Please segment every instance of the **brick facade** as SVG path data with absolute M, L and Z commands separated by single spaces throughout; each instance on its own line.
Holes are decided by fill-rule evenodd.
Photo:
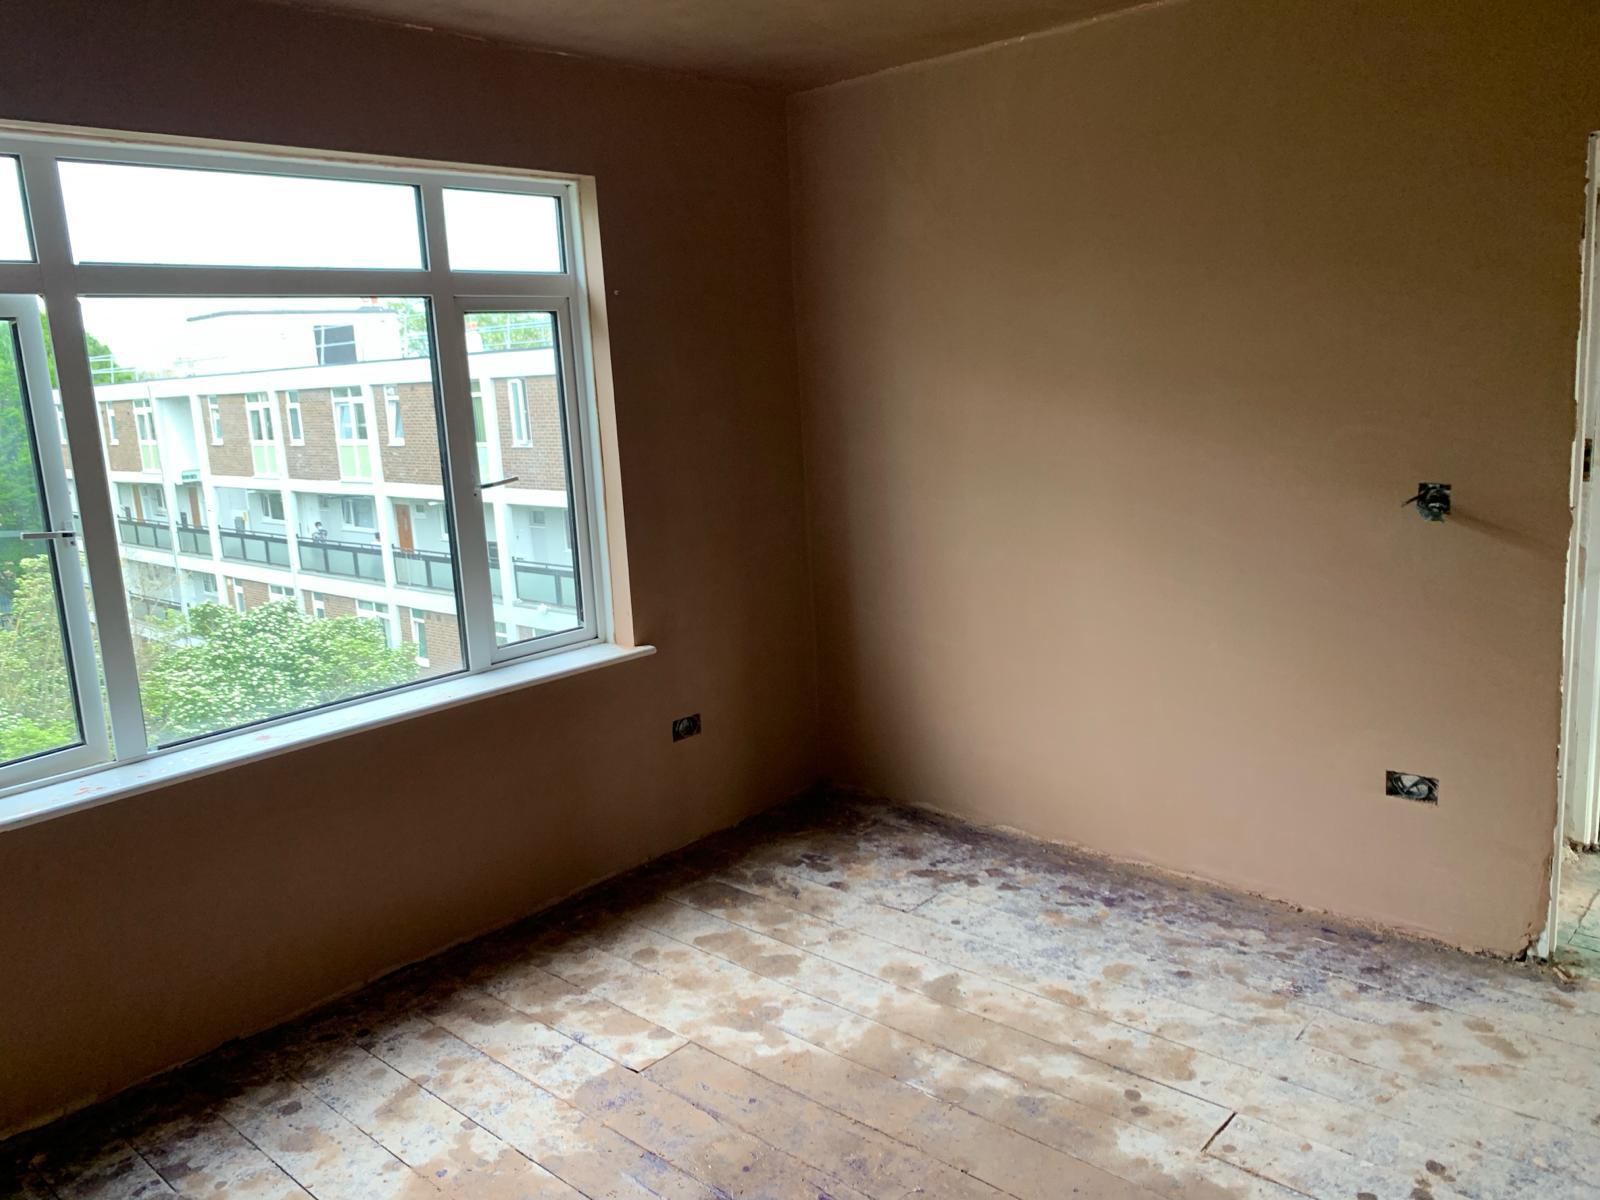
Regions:
M 556 490 L 565 490 L 567 485 L 560 410 L 556 381 L 553 376 L 528 376 L 523 378 L 528 404 L 531 447 L 514 446 L 508 379 L 493 379 L 495 415 L 499 432 L 502 461 L 506 475 L 517 475 L 520 487 Z
M 384 385 L 378 383 L 372 387 L 374 413 L 376 417 L 383 473 L 386 481 L 413 484 L 438 485 L 443 481 L 436 402 L 431 382 L 396 383 L 404 441 L 397 445 L 391 441 Z
M 132 401 L 115 401 L 100 406 L 101 433 L 110 469 L 117 471 L 139 472 L 142 468 Z M 110 438 L 107 410 L 114 414 L 118 440 L 114 444 Z
M 286 403 L 280 395 L 278 407 L 286 454 L 288 477 L 293 480 L 338 480 L 340 476 L 330 389 L 300 389 L 299 397 L 304 445 L 295 445 L 290 442 Z
M 215 396 L 220 408 L 223 436 L 222 445 L 213 444 L 209 407 L 205 399 L 201 400 L 201 437 L 212 473 L 217 476 L 250 477 L 254 475 L 244 393 Z M 119 413 L 119 434 L 121 418 Z

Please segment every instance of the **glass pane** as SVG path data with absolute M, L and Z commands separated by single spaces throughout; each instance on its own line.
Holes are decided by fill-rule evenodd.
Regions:
M 470 372 L 484 421 L 487 443 L 482 449 L 484 479 L 517 478 L 484 493 L 498 645 L 508 645 L 582 627 L 583 611 L 578 582 L 567 436 L 553 314 L 545 312 L 470 313 L 466 319 Z
M 33 255 L 23 200 L 19 165 L 16 157 L 0 156 L 0 260 L 13 261 L 32 261 Z
M 298 299 L 93 298 L 81 302 L 92 348 L 103 353 L 96 389 L 140 666 L 140 689 L 153 744 L 164 744 L 342 700 L 462 668 L 455 563 L 450 537 L 426 303 L 409 298 Z M 349 325 L 355 361 L 326 364 L 318 359 L 318 327 Z M 371 407 L 384 404 L 392 387 L 405 431 L 404 442 L 394 441 Z M 128 432 L 147 405 L 152 417 L 152 456 Z M 290 438 L 286 409 L 293 398 L 300 437 Z
M 455 189 L 445 189 L 443 193 L 450 264 L 453 270 L 551 273 L 562 271 L 562 260 L 558 201 L 550 196 Z
M 64 161 L 59 166 L 73 252 L 78 262 L 328 268 L 418 268 L 422 263 L 416 190 L 412 186 L 205 170 Z
M 0 763 L 81 744 L 82 738 L 78 702 L 70 670 L 60 602 L 60 584 L 51 541 L 23 539 L 20 534 L 50 529 L 42 496 L 37 450 L 28 412 L 28 401 L 53 403 L 47 380 L 40 386 L 24 377 L 16 322 L 0 319 Z

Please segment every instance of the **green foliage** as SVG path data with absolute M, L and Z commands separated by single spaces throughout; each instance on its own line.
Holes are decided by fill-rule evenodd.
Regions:
M 254 607 L 243 614 L 212 603 L 191 609 L 186 630 L 173 639 L 147 668 L 142 687 L 147 721 L 162 742 L 207 733 L 343 699 L 410 681 L 418 673 L 414 655 L 406 648 L 389 649 L 379 623 L 356 617 L 312 619 L 288 602 L 277 602 Z
M 9 617 L 0 628 L 0 761 L 74 744 L 79 739 L 74 704 L 62 645 L 53 574 L 48 555 L 35 549 L 16 564 L 16 583 Z

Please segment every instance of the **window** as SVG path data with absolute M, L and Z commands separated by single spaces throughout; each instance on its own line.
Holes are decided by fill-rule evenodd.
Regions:
M 519 378 L 508 380 L 508 389 L 513 445 L 520 447 L 531 447 L 530 418 L 525 380 Z
M 369 497 L 341 497 L 341 516 L 343 525 L 348 528 L 353 528 L 363 532 L 373 532 L 376 528 L 376 509 L 373 499 Z
M 134 414 L 136 433 L 140 451 L 141 470 L 148 472 L 160 472 L 160 459 L 155 416 L 148 398 L 134 400 Z
M 371 478 L 371 451 L 368 437 L 365 401 L 360 387 L 332 387 L 331 392 L 334 409 L 340 478 L 365 481 Z
M 290 443 L 297 446 L 304 445 L 303 415 L 298 391 L 291 390 L 279 394 L 283 398 L 286 415 L 286 422 Z
M 105 404 L 104 409 L 106 416 L 108 442 L 113 445 L 119 444 L 119 440 L 115 407 Z M 63 442 L 67 441 L 64 417 L 64 413 L 58 403 L 58 411 L 61 411 L 61 429 Z
M 252 450 L 252 464 L 255 476 L 276 477 L 280 472 L 279 450 L 275 432 L 274 411 L 267 393 L 257 392 L 246 395 L 246 410 Z
M 316 361 L 319 365 L 352 364 L 357 361 L 354 325 L 318 325 L 314 329 Z
M 358 618 L 371 621 L 377 624 L 382 630 L 386 647 L 393 649 L 395 645 L 395 640 L 389 604 L 363 600 L 357 600 L 356 605 Z
M 22 189 L 18 158 L 11 156 L 0 157 L 0 261 L 33 261 L 33 254 L 26 213 L 22 198 Z
M 404 428 L 398 388 L 394 385 L 385 385 L 383 389 L 387 419 L 388 437 L 391 444 L 399 445 L 404 443 Z
M 56 401 L 54 407 L 56 418 L 57 429 L 60 441 L 65 444 L 68 439 L 63 405 L 60 401 Z
M 18 744 L 23 719 L 49 730 L 48 746 L 0 763 L 1 790 L 399 689 L 432 675 L 481 670 L 539 651 L 596 642 L 603 633 L 593 593 L 595 419 L 581 374 L 589 308 L 575 254 L 577 187 L 526 176 L 313 161 L 207 146 L 204 170 L 187 150 L 127 138 L 17 137 L 0 130 L 0 257 L 26 254 L 5 276 L 28 287 L 34 261 L 50 264 L 51 304 L 75 304 L 83 323 L 56 324 L 57 349 L 77 361 L 110 347 L 110 369 L 62 373 L 60 400 L 75 412 L 105 412 L 103 432 L 58 423 L 36 296 L 0 296 L 0 369 L 10 352 L 18 382 L 0 401 L 18 410 L 26 470 L 0 461 L 37 501 L 23 528 L 65 528 L 74 482 L 114 501 L 83 505 L 81 561 L 50 546 L 22 546 L 36 612 L 28 661 L 57 680 L 47 706 L 4 690 L 22 676 L 0 664 L 0 749 Z M 544 506 L 577 533 L 572 554 L 557 555 L 510 514 Z M 480 502 L 472 481 L 509 442 L 532 448 Z M 13 157 L 25 148 L 61 186 L 27 196 Z M 19 571 L 0 572 L 0 612 L 18 612 Z M 376 387 L 361 379 L 362 358 L 383 364 Z M 387 701 L 427 706 L 426 686 Z M 140 458 L 122 438 L 130 413 Z M 383 627 L 381 647 L 363 621 Z M 232 743 L 250 754 L 255 736 Z

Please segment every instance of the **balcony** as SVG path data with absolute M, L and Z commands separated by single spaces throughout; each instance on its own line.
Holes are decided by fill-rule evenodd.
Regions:
M 378 583 L 385 583 L 381 546 L 376 543 L 361 543 L 320 539 L 307 539 L 302 537 L 298 542 L 301 571 Z
M 181 524 L 176 528 L 177 540 L 177 547 L 180 553 L 210 558 L 212 553 L 211 529 L 201 526 Z
M 233 561 L 285 568 L 290 566 L 287 535 L 266 533 L 245 529 L 220 529 L 219 538 L 222 558 Z
M 397 586 L 453 593 L 455 588 L 453 560 L 449 552 L 396 548 L 392 550 Z
M 172 547 L 172 537 L 171 528 L 166 521 L 155 521 L 124 517 L 118 517 L 119 540 L 125 544 L 169 551 Z
M 545 563 L 512 557 L 512 567 L 516 601 L 531 604 L 544 604 L 552 607 L 577 610 L 577 585 L 573 567 L 565 565 Z M 489 551 L 491 586 L 497 596 L 505 597 L 501 582 L 501 565 L 498 547 L 491 545 Z

